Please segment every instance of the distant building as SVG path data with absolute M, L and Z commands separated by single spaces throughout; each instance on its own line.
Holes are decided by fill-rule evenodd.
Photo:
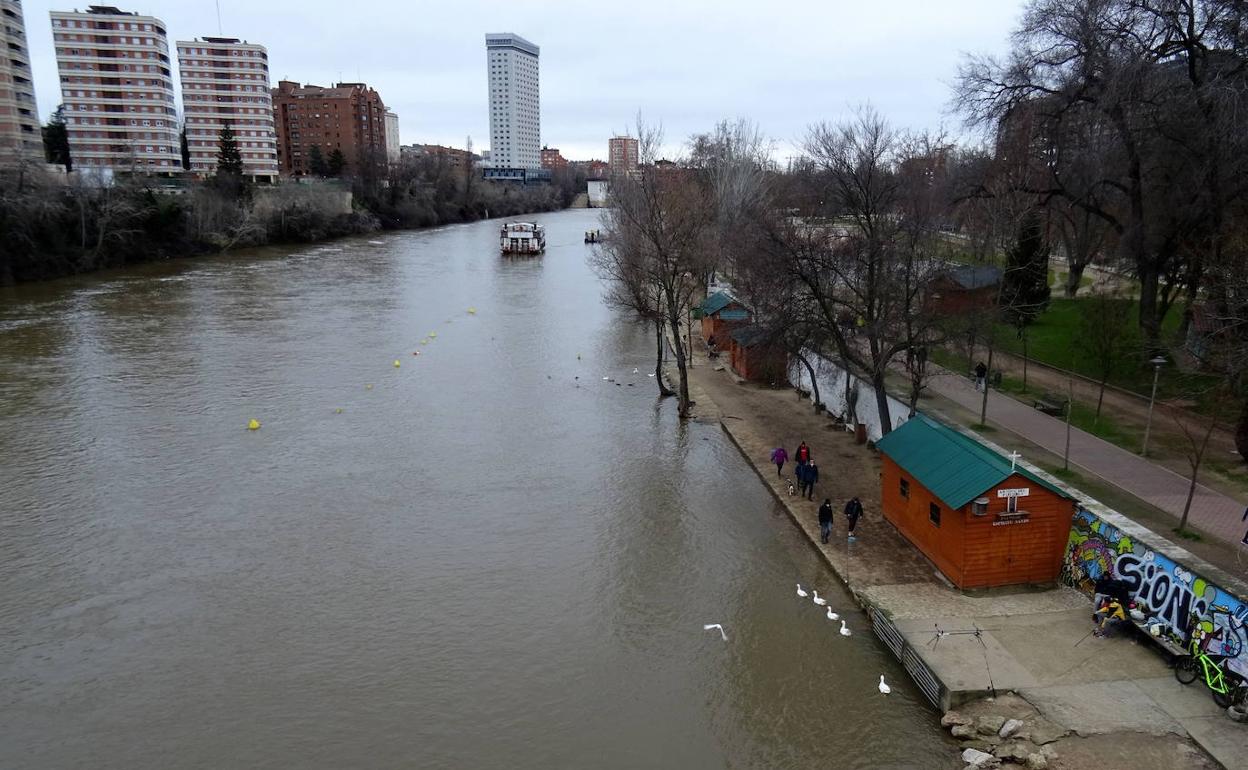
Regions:
M 610 138 L 608 157 L 610 175 L 626 174 L 636 170 L 639 162 L 639 144 L 636 138 L 625 136 L 619 136 Z
M 752 319 L 748 309 L 728 293 L 720 291 L 710 294 L 697 309 L 701 322 L 701 329 L 704 340 L 709 344 L 720 346 L 727 346 L 731 343 L 727 336 L 731 331 L 749 324 Z
M 584 173 L 587 179 L 606 179 L 609 175 L 609 166 L 606 162 L 598 160 L 591 160 L 589 161 L 569 161 L 569 168 L 579 172 Z
M 552 171 L 561 170 L 568 168 L 568 162 L 561 154 L 558 148 L 553 148 L 543 147 L 540 152 L 541 162 L 541 167 Z
M 339 83 L 331 88 L 314 85 L 302 86 L 298 83 L 282 80 L 272 92 L 273 106 L 278 136 L 278 157 L 282 175 L 302 176 L 311 174 L 311 149 L 318 146 L 322 157 L 327 163 L 334 150 L 341 150 L 345 163 L 344 169 L 356 168 L 363 154 L 373 154 L 384 157 L 387 149 L 385 130 L 385 107 L 378 93 L 362 83 Z
M 952 316 L 975 310 L 991 308 L 996 304 L 1003 272 L 999 267 L 986 265 L 964 265 L 954 264 L 934 276 L 928 284 L 926 294 L 928 309 L 935 313 Z
M 609 189 L 607 180 L 589 180 L 587 183 L 588 205 L 592 208 L 598 208 L 605 207 L 607 204 Z
M 385 124 L 386 151 L 388 162 L 392 164 L 399 163 L 401 158 L 399 126 L 399 118 L 397 114 L 387 111 L 384 116 Z
M 0 13 L 4 16 L 0 29 L 0 42 L 5 50 L 5 55 L 0 57 L 0 162 L 19 157 L 42 160 L 43 156 L 42 138 L 32 76 L 21 4 L 20 0 L 0 0 Z
M 500 168 L 541 169 L 540 144 L 540 126 L 539 47 L 513 33 L 486 34 L 489 99 L 491 165 Z
M 270 90 L 267 52 L 263 46 L 231 38 L 207 38 L 177 42 L 183 101 L 184 120 L 192 171 L 203 176 L 215 173 L 219 150 L 219 135 L 224 126 L 229 125 L 237 141 L 246 175 L 273 180 L 278 176 L 277 141 Z
M 456 168 L 474 165 L 475 156 L 467 150 L 431 144 L 414 144 L 402 146 L 399 150 L 402 162 L 413 162 L 426 158 L 440 159 L 450 166 Z
M 54 12 L 50 14 L 72 161 L 76 171 L 114 170 L 147 173 L 168 173 L 181 171 L 181 156 L 175 99 L 165 25 L 157 18 L 130 13 L 108 6 L 89 6 L 87 12 Z
M 727 332 L 727 346 L 730 366 L 735 373 L 746 380 L 774 385 L 787 385 L 788 369 L 788 355 L 780 343 L 776 332 L 759 325 L 748 325 Z

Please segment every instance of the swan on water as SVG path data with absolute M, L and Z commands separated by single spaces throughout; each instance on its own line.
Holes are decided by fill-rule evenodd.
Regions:
M 812 601 L 817 605 L 821 606 L 825 606 L 827 604 L 826 599 L 819 597 L 816 589 L 813 593 L 813 597 Z
M 635 367 L 632 372 L 634 374 L 638 374 L 639 372 L 638 368 Z
M 724 642 L 728 641 L 726 634 L 723 629 L 721 624 L 705 624 L 703 629 L 708 631 L 713 629 L 717 629 L 719 631 Z
M 806 598 L 808 594 L 801 586 L 798 582 L 796 592 L 798 597 Z
M 839 633 L 843 636 L 847 637 L 852 635 L 852 633 L 847 627 L 846 622 L 842 619 Z
M 880 675 L 880 681 L 878 687 L 880 693 L 887 695 L 891 693 L 891 688 L 885 682 L 884 676 Z
M 833 611 L 830 605 L 827 609 L 827 613 L 826 616 L 829 621 L 834 621 L 839 619 L 839 615 Z

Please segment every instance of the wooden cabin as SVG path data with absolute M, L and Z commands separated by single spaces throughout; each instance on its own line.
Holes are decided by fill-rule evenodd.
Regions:
M 774 333 L 759 326 L 748 326 L 732 331 L 728 336 L 730 347 L 730 366 L 736 374 L 746 380 L 774 385 L 782 385 L 788 382 L 788 355 L 777 341 Z
M 715 292 L 707 297 L 699 307 L 703 339 L 708 343 L 723 347 L 728 344 L 727 334 L 737 328 L 747 325 L 750 321 L 750 314 L 747 308 L 725 292 Z
M 1071 496 L 968 436 L 919 414 L 880 439 L 877 446 L 883 456 L 881 479 L 883 515 L 955 585 L 962 589 L 1057 582 L 1077 503 Z

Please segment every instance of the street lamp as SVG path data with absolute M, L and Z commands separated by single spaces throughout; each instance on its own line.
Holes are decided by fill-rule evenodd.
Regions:
M 1148 447 L 1151 427 L 1151 422 L 1156 394 L 1159 373 L 1161 366 L 1166 363 L 1166 359 L 1159 355 L 1148 361 L 1154 368 L 1154 375 L 1149 404 L 1146 422 L 1146 429 L 1143 441 L 1141 456 L 1146 456 Z

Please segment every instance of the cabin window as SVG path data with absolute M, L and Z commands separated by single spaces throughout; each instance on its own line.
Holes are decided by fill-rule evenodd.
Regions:
M 1018 513 L 1018 500 L 1019 498 L 1015 496 L 1007 497 L 1007 513 Z
M 941 511 L 939 506 L 933 503 L 929 505 L 929 519 L 931 523 L 938 527 L 940 526 Z
M 901 497 L 908 499 L 909 497 L 909 483 L 907 479 L 902 478 L 899 482 L 899 489 Z

